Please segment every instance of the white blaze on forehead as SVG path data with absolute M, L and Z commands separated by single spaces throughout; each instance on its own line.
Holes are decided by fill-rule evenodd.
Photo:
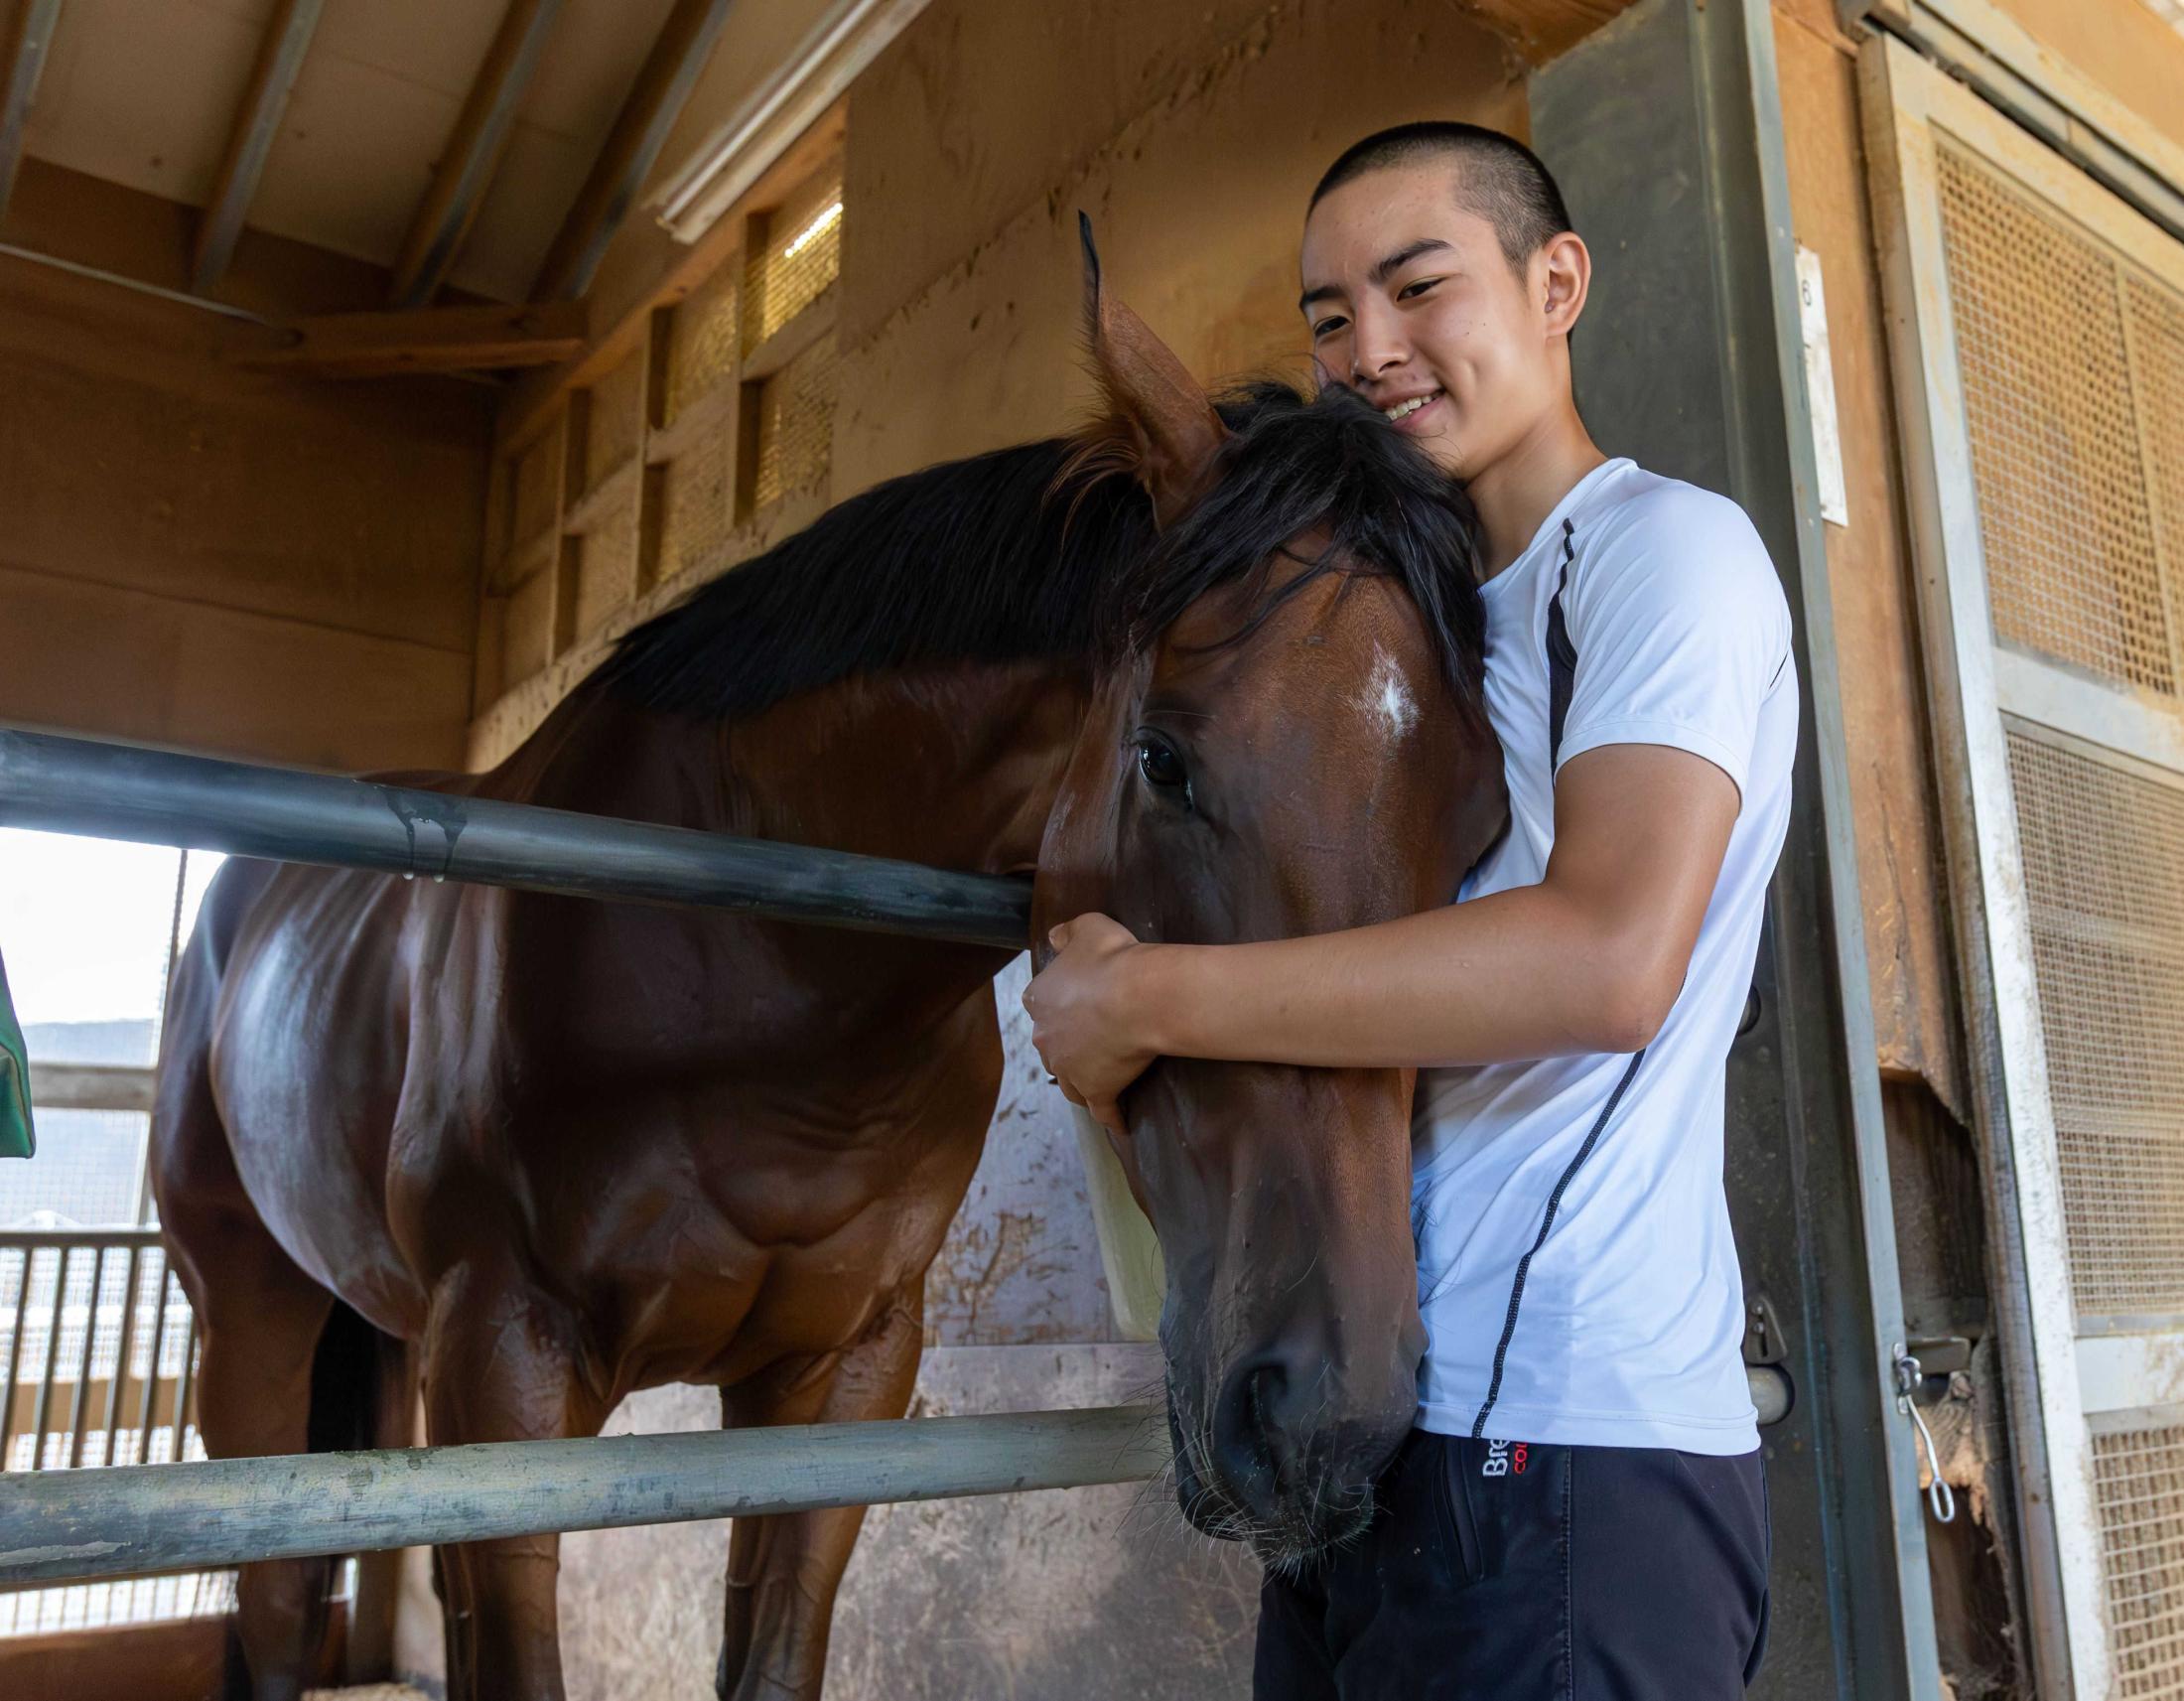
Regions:
M 1359 709 L 1382 727 L 1390 740 L 1401 740 L 1417 722 L 1419 713 L 1415 699 L 1393 657 L 1376 644 L 1373 668 L 1365 688 L 1355 701 Z

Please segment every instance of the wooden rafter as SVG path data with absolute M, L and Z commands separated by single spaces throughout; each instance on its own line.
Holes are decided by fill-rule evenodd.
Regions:
M 427 304 L 445 280 L 490 186 L 563 0 L 510 0 L 493 41 L 476 76 L 432 182 L 415 213 L 395 265 L 389 304 L 398 309 L 420 308 Z
M 192 288 L 201 294 L 212 289 L 227 270 L 288 102 L 325 5 L 323 0 L 280 0 L 262 43 L 211 197 L 200 222 L 193 259 Z
M 5 213 L 21 160 L 30 113 L 62 8 L 62 0 L 18 0 L 12 33 L 0 40 L 0 213 Z
M 677 0 L 638 75 L 600 154 L 545 258 L 533 288 L 534 300 L 575 299 L 587 289 L 612 239 L 628 214 L 714 46 L 727 15 L 730 0 Z
M 222 347 L 222 357 L 232 365 L 318 377 L 362 377 L 485 370 L 554 363 L 580 354 L 586 346 L 586 311 L 581 303 L 468 306 L 313 317 L 271 333 L 256 327 L 238 328 Z

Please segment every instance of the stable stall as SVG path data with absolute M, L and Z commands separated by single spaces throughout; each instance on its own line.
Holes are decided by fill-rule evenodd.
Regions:
M 1769 1696 L 2161 1695 L 2184 1673 L 2184 1394 L 2171 1349 L 2184 1312 L 2175 963 L 2184 946 L 2184 872 L 2174 848 L 2184 718 L 2184 21 L 2171 0 L 1209 0 L 1202 6 L 962 0 L 412 0 L 17 1 L 0 64 L 0 724 L 328 772 L 488 768 L 518 748 L 626 631 L 886 477 L 1067 428 L 1092 400 L 1077 365 L 1077 211 L 1096 218 L 1108 277 L 1202 379 L 1301 368 L 1293 250 L 1309 183 L 1357 135 L 1416 117 L 1462 117 L 1526 136 L 1558 176 L 1598 271 L 1575 351 L 1579 405 L 1602 448 L 1735 496 L 1758 523 L 1797 613 L 1807 741 L 1753 999 L 1730 1062 L 1729 1169 L 1776 1543 Z M 936 1501 L 1010 1481 L 898 1470 L 924 1441 L 880 1439 L 855 1491 L 883 1494 L 843 1588 L 828 1695 L 1224 1696 L 1245 1690 L 1257 1571 L 1238 1552 L 1176 1535 L 1134 1484 L 1150 1462 L 1085 1463 L 1160 1371 L 1148 1336 L 1144 1228 L 1042 1079 L 1013 1013 L 1022 964 L 1000 983 L 1010 1057 L 986 1156 L 925 1284 L 925 1347 L 911 1419 L 1060 1409 L 1082 1414 L 1032 1438 L 1016 1482 L 1107 1486 Z M 336 781 L 265 780 L 263 838 L 239 838 L 219 774 L 0 733 L 0 822 L 592 893 L 548 855 L 614 861 L 657 903 L 760 877 L 800 913 L 966 938 L 1021 933 L 1021 893 L 697 847 L 514 836 L 411 867 L 425 813 L 347 816 Z M 0 1226 L 0 1510 L 94 1523 L 118 1502 L 65 1480 L 194 1452 L 195 1334 L 140 1201 L 129 1221 Z M 593 1529 L 562 1544 L 562 1642 L 573 1695 L 706 1692 L 721 1629 L 722 1530 L 708 1519 L 788 1496 L 822 1455 L 711 1455 L 676 1437 L 713 1498 L 596 1517 L 580 1457 L 519 1527 Z M 204 1694 L 222 1652 L 225 1555 L 153 1547 L 204 1583 L 94 1624 L 50 1555 L 1 1585 L 0 1687 L 11 1693 Z M 440 1683 L 440 1617 L 417 1524 L 356 1483 L 352 1520 L 379 1519 L 341 1586 L 327 1676 Z M 36 1102 L 141 1116 L 149 1071 L 32 1050 Z M 672 1386 L 626 1401 L 609 1434 L 717 1429 L 712 1392 Z M 653 1444 L 614 1440 L 616 1468 L 647 1473 Z

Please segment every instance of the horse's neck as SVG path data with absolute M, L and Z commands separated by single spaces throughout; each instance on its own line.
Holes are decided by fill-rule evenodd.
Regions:
M 756 716 L 724 726 L 653 714 L 595 692 L 579 693 L 488 784 L 493 792 L 556 806 L 912 860 L 954 869 L 999 872 L 1030 868 L 1088 700 L 1084 669 L 1076 662 L 1042 661 L 994 666 L 957 663 L 944 668 L 852 678 L 797 695 Z

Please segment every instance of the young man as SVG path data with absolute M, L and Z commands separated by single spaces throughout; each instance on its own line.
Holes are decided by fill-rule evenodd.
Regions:
M 1368 137 L 1337 160 L 1313 194 L 1303 234 L 1301 303 L 1322 377 L 1358 388 L 1469 490 L 1483 522 L 1489 705 L 1506 757 L 1511 826 L 1447 909 L 1350 932 L 1223 947 L 1146 945 L 1100 915 L 1055 929 L 1059 953 L 1025 993 L 1039 1049 L 1066 1091 L 1120 1130 L 1119 1096 L 1156 1056 L 1420 1069 L 1413 1148 L 1420 1290 L 1429 1336 L 1416 1430 L 1386 1479 L 1372 1531 L 1304 1577 L 1266 1580 L 1255 1686 L 1261 1701 L 1590 1697 L 1700 1701 L 1741 1693 L 1763 1642 L 1768 1538 L 1758 1441 L 1741 1358 L 1742 1291 L 1722 1187 L 1725 1058 L 1748 996 L 1767 884 L 1785 836 L 1798 707 L 1787 605 L 1761 542 L 1734 502 L 1601 455 L 1572 405 L 1570 339 L 1585 303 L 1591 263 L 1548 172 L 1516 141 L 1469 125 L 1422 123 Z

